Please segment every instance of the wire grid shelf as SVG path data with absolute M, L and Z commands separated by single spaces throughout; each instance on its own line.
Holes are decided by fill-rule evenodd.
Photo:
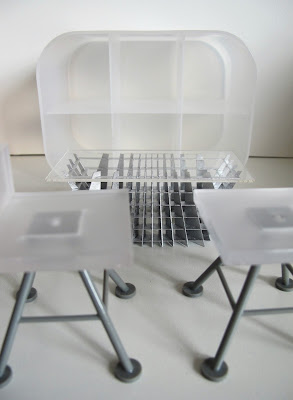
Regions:
M 216 188 L 221 184 L 227 184 L 231 183 L 253 181 L 253 179 L 237 157 L 232 152 L 212 151 L 207 151 L 198 153 L 187 151 L 182 152 L 176 151 L 163 151 L 159 152 L 141 151 L 126 152 L 114 151 L 79 150 L 75 152 L 67 152 L 56 165 L 47 177 L 47 181 L 62 181 L 75 182 L 77 177 L 80 182 L 102 181 L 107 182 L 183 182 L 187 181 L 194 182 L 213 182 Z M 101 175 L 96 175 L 97 170 Z
M 132 220 L 133 242 L 142 245 L 146 244 L 152 246 L 155 244 L 161 246 L 167 244 L 172 246 L 177 243 L 187 246 L 190 243 L 195 243 L 204 246 L 204 241 L 209 239 L 208 232 L 198 214 L 197 209 L 193 201 L 192 187 L 191 183 L 172 183 L 169 185 L 166 183 L 148 184 L 140 185 L 138 182 L 133 189 L 129 184 L 130 194 L 129 192 L 130 209 Z
M 204 247 L 204 241 L 209 239 L 209 234 L 199 214 L 193 199 L 193 189 L 230 189 L 239 181 L 248 181 L 254 180 L 233 153 L 221 152 L 205 152 L 199 153 L 185 152 L 117 152 L 79 151 L 66 154 L 46 179 L 51 180 L 67 180 L 73 190 L 119 189 L 126 188 L 129 192 L 129 200 L 132 223 L 133 241 L 136 244 L 153 246 L 157 245 L 162 246 L 166 244 L 172 246 L 176 243 L 186 246 L 193 242 Z

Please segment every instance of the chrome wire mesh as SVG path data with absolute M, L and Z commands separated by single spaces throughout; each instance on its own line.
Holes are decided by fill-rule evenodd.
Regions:
M 107 153 L 103 153 L 96 157 L 80 157 L 73 152 L 73 159 L 69 159 L 67 166 L 69 175 L 75 177 L 76 181 L 68 181 L 73 190 L 87 190 L 127 188 L 129 192 L 129 199 L 133 237 L 133 242 L 140 245 L 159 246 L 168 245 L 172 246 L 176 243 L 186 246 L 193 242 L 204 247 L 204 241 L 209 239 L 209 234 L 199 214 L 193 199 L 193 189 L 200 189 L 204 188 L 215 189 L 232 188 L 235 183 L 210 180 L 212 174 L 220 179 L 227 175 L 236 178 L 242 173 L 232 165 L 227 154 L 223 160 L 217 160 L 213 165 L 209 159 L 208 163 L 199 154 L 194 161 L 194 170 L 190 171 L 187 167 L 187 163 L 184 155 L 178 158 L 171 154 L 148 153 L 142 154 L 128 154 L 122 153 L 114 157 Z M 84 181 L 85 175 L 94 178 L 89 181 Z M 196 175 L 197 181 L 192 181 L 191 174 Z M 138 181 L 132 180 L 136 176 Z M 171 176 L 175 181 L 170 181 Z M 108 181 L 111 175 L 112 180 Z M 141 180 L 145 178 L 145 183 Z M 165 177 L 166 181 L 162 181 Z

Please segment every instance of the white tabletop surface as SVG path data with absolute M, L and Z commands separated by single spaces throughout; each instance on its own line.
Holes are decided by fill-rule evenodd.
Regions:
M 134 247 L 134 267 L 120 269 L 122 278 L 136 285 L 137 295 L 129 300 L 120 300 L 111 294 L 109 308 L 111 317 L 130 356 L 138 359 L 144 368 L 141 378 L 133 384 L 124 384 L 115 379 L 109 370 L 116 360 L 115 354 L 101 324 L 97 322 L 30 324 L 20 325 L 9 363 L 13 370 L 13 379 L 0 393 L 1 400 L 123 399 L 165 399 L 172 400 L 196 398 L 202 400 L 247 399 L 286 400 L 293 398 L 292 370 L 293 366 L 293 333 L 292 314 L 245 317 L 240 324 L 225 360 L 229 366 L 229 376 L 221 383 L 213 383 L 203 378 L 200 373 L 200 363 L 208 356 L 214 356 L 231 313 L 231 309 L 217 274 L 213 274 L 205 286 L 202 298 L 191 299 L 181 295 L 181 288 L 184 282 L 196 279 L 219 254 L 211 241 L 204 247 L 193 245 L 187 248 L 177 245 L 172 248 L 148 248 Z M 77 274 L 73 272 L 41 272 L 36 275 L 35 286 L 39 293 L 38 300 L 25 306 L 25 315 L 44 315 L 93 312 L 92 306 Z M 17 191 L 44 191 L 70 189 L 67 185 L 45 183 L 44 179 L 49 170 L 44 157 L 12 157 L 12 164 Z M 246 184 L 241 187 L 293 187 L 293 159 L 253 159 L 248 160 L 248 168 L 256 180 L 252 185 Z M 293 304 L 293 293 L 286 293 L 275 289 L 274 282 L 281 272 L 280 266 L 272 264 L 262 268 L 247 307 L 287 307 Z M 10 316 L 15 294 L 20 284 L 21 274 L 1 273 L 0 278 L 0 336 L 2 340 Z M 247 274 L 247 266 L 232 268 L 228 266 L 223 269 L 236 299 Z M 102 286 L 102 274 L 93 272 L 93 278 L 99 290 Z M 110 287 L 112 294 L 115 286 L 111 281 Z

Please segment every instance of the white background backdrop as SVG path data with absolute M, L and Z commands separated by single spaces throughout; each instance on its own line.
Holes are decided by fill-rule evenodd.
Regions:
M 78 30 L 209 30 L 221 30 L 230 32 L 242 39 L 251 52 L 256 62 L 258 75 L 256 106 L 250 155 L 293 157 L 293 0 L 145 0 L 103 0 L 0 0 L 0 141 L 9 142 L 11 153 L 20 154 L 43 153 L 35 74 L 37 60 L 43 49 L 53 38 L 64 32 Z

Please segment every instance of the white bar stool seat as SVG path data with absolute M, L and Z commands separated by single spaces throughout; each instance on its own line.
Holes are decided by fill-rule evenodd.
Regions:
M 89 274 L 87 269 L 102 269 L 130 265 L 132 261 L 132 246 L 128 196 L 128 192 L 123 190 L 84 192 L 73 192 L 15 193 L 10 164 L 8 147 L 1 145 L 0 152 L 0 272 L 25 272 L 0 354 L 0 387 L 7 383 L 11 376 L 11 370 L 7 363 L 19 322 L 34 322 L 100 319 L 119 358 L 119 362 L 115 370 L 115 376 L 122 381 L 133 381 L 140 375 L 141 367 L 138 361 L 129 358 L 109 317 L 105 304 L 101 299 Z M 22 312 L 28 296 L 32 288 L 35 272 L 42 270 L 73 270 L 78 271 L 97 313 L 93 315 L 38 317 L 22 317 Z M 104 299 L 107 299 L 107 285 L 104 284 Z
M 265 264 L 280 263 L 282 267 L 282 276 L 275 280 L 275 285 L 278 289 L 289 292 L 293 290 L 293 281 L 290 277 L 290 273 L 293 274 L 293 269 L 290 263 L 293 259 L 293 188 L 283 188 L 279 189 L 249 189 L 217 190 L 194 190 L 194 201 L 205 224 L 218 250 L 220 255 L 207 269 L 200 277 L 193 282 L 186 282 L 183 286 L 183 294 L 190 297 L 199 297 L 203 291 L 202 284 L 216 271 L 219 276 L 233 311 L 225 332 L 215 357 L 206 359 L 202 364 L 201 370 L 203 375 L 210 380 L 220 381 L 228 374 L 228 367 L 224 359 L 237 325 L 242 315 L 259 315 L 289 313 L 293 312 L 293 307 L 281 308 L 245 310 L 245 306 L 261 265 Z M 223 264 L 235 266 L 242 265 L 251 265 L 241 292 L 236 302 L 234 298 L 221 268 Z

